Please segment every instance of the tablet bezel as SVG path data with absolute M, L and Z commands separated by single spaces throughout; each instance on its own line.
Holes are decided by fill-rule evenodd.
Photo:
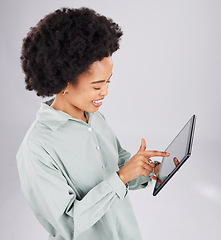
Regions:
M 179 164 L 178 164 L 166 178 L 166 180 L 165 178 L 162 184 L 160 184 L 156 189 L 157 183 L 156 181 L 155 186 L 153 192 L 153 196 L 156 196 L 160 191 L 166 184 L 174 175 L 189 157 L 191 156 L 192 148 L 194 134 L 196 119 L 196 115 L 193 115 L 190 119 L 180 131 L 173 140 L 167 148 L 167 150 L 176 139 L 177 137 L 183 130 L 186 126 L 191 121 L 190 125 L 190 129 L 189 136 L 187 142 L 187 146 L 186 153 L 182 160 L 180 160 Z

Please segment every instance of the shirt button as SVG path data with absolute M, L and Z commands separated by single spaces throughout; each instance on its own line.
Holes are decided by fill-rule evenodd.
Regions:
M 98 150 L 100 150 L 100 147 L 98 146 L 95 148 Z
M 89 129 L 88 127 L 88 131 L 92 131 L 92 130 L 91 126 Z
M 105 165 L 102 165 L 102 168 L 105 168 Z

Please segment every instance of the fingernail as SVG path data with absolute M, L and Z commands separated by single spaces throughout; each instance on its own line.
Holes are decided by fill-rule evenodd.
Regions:
M 169 154 L 171 153 L 166 153 L 167 156 L 171 155 Z

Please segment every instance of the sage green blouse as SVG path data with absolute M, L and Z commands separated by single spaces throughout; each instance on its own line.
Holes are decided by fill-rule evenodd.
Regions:
M 37 118 L 33 123 L 26 134 L 16 156 L 22 190 L 35 215 L 39 221 L 49 233 L 49 239 L 58 240 L 141 240 L 141 235 L 132 208 L 128 194 L 128 186 L 131 190 L 136 189 L 145 188 L 151 180 L 150 176 L 144 177 L 141 176 L 129 182 L 127 187 L 121 180 L 116 172 L 130 159 L 130 154 L 122 148 L 118 140 L 107 124 L 106 120 L 100 112 L 90 113 L 86 113 L 88 123 L 74 118 L 63 112 L 50 107 L 54 99 L 53 97 L 51 100 L 43 103 L 37 114 Z

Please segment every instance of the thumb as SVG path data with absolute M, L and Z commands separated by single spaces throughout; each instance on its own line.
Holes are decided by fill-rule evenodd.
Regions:
M 138 152 L 143 151 L 147 150 L 146 149 L 146 142 L 144 138 L 142 138 L 141 143 L 141 145 L 138 151 Z

